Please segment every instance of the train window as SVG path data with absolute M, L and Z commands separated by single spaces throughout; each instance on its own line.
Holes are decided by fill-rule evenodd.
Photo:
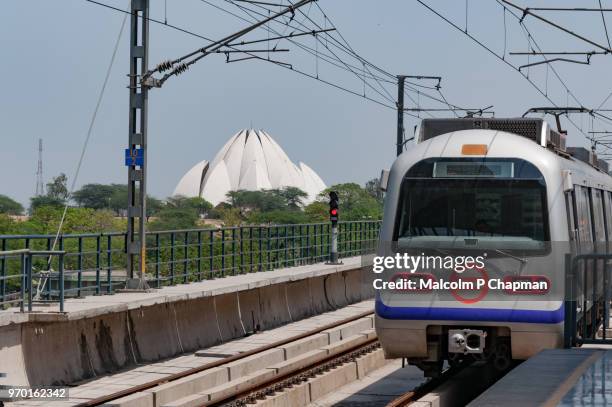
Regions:
M 455 237 L 480 236 L 479 240 L 498 237 L 513 238 L 523 241 L 535 241 L 540 242 L 549 240 L 547 219 L 546 190 L 542 180 L 492 179 L 405 179 L 402 188 L 400 220 L 397 238 L 402 239 L 420 237 L 451 236 Z
M 591 223 L 591 214 L 588 195 L 588 189 L 585 187 L 576 185 L 575 188 L 576 219 L 578 232 L 579 241 L 584 242 L 593 242 Z
M 401 186 L 400 199 L 393 240 L 415 247 L 421 245 L 441 247 L 448 244 L 457 247 L 462 244 L 477 248 L 501 245 L 506 249 L 511 247 L 522 250 L 539 251 L 545 247 L 543 243 L 550 240 L 546 194 L 546 187 L 543 176 L 534 165 L 524 160 L 513 158 L 430 158 L 417 163 L 407 173 Z M 477 174 L 454 173 L 449 176 L 437 170 L 439 165 L 456 165 L 464 162 L 470 168 L 498 166 L 513 170 L 493 172 L 488 176 L 480 169 Z M 455 239 L 458 237 L 470 237 L 470 239 Z
M 594 241 L 601 242 L 606 240 L 605 232 L 605 228 L 603 206 L 603 202 L 602 191 L 594 188 L 590 188 L 591 205 L 592 213 L 592 222 Z

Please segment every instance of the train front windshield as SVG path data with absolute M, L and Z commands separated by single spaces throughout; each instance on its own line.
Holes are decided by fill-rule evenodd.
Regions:
M 508 159 L 471 160 L 467 159 L 431 159 L 419 163 L 409 171 L 402 184 L 396 232 L 397 241 L 407 243 L 427 242 L 437 247 L 444 247 L 446 243 L 465 241 L 487 243 L 517 241 L 535 249 L 549 239 L 547 222 L 546 189 L 542 175 L 534 166 L 522 160 Z

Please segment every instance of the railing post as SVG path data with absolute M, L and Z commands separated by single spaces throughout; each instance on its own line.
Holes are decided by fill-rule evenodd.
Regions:
M 188 255 L 189 243 L 189 233 L 190 232 L 186 231 L 184 237 L 183 264 L 183 283 L 188 283 L 188 267 L 189 259 L 188 261 L 189 253 Z
M 5 302 L 6 288 L 6 280 L 5 282 L 6 274 L 6 258 L 2 257 L 0 260 L 0 303 Z M 6 239 L 2 239 L 1 250 L 6 252 Z M 22 267 L 23 269 L 23 264 Z
M 310 225 L 308 224 L 305 226 L 306 230 L 306 255 L 307 259 L 306 263 L 308 264 L 312 262 L 311 255 L 310 236 Z
M 171 240 L 171 247 L 170 266 L 170 285 L 174 285 L 175 265 L 175 232 L 171 232 L 170 236 Z
M 107 290 L 106 290 L 109 295 L 112 291 L 112 236 L 110 233 L 107 237 Z
M 157 288 L 161 288 L 160 269 L 160 234 L 156 232 L 155 237 L 156 257 L 155 259 L 156 263 L 155 270 L 156 280 L 156 284 Z
M 59 255 L 59 289 L 60 311 L 60 312 L 64 312 L 64 259 L 64 255 L 63 253 Z
M 201 270 L 202 262 L 202 234 L 200 230 L 197 233 L 197 240 L 198 244 L 197 251 L 197 258 L 198 256 L 197 263 L 197 267 L 198 281 L 202 281 L 202 268 Z
M 222 228 L 221 231 L 221 276 L 225 276 L 225 229 Z
M 95 291 L 96 295 L 99 295 L 101 290 L 100 272 L 101 262 L 101 235 L 96 236 L 96 289 Z
M 288 267 L 289 264 L 288 259 L 288 241 L 289 243 L 288 234 L 288 227 L 284 225 L 284 266 L 282 267 Z M 281 264 L 283 264 L 282 261 Z
M 318 257 L 317 234 L 317 229 L 318 225 L 314 223 L 313 228 L 313 247 L 314 251 L 313 256 L 313 262 L 317 262 L 318 261 Z
M 243 239 L 243 234 L 244 236 L 243 230 L 243 226 L 240 226 L 240 230 L 239 237 L 240 241 L 239 245 L 240 255 L 240 265 L 239 274 L 245 273 L 244 272 L 244 255 L 243 248 L 244 250 Z
M 236 273 L 236 255 L 235 251 L 236 245 L 235 246 L 236 238 L 236 228 L 234 227 L 230 230 L 232 230 L 231 237 L 231 275 L 235 275 Z
M 249 272 L 253 272 L 253 227 L 249 225 Z
M 270 253 L 271 249 L 271 227 L 269 224 L 267 227 L 267 235 L 266 233 L 267 239 L 266 247 L 267 249 L 267 255 L 266 253 L 267 261 L 264 270 L 268 270 L 268 269 L 271 265 L 271 257 Z
M 210 252 L 209 261 L 210 271 L 209 278 L 214 278 L 214 231 L 210 229 L 209 236 L 209 254 Z
M 258 246 L 259 250 L 258 257 L 258 271 L 263 271 L 263 255 L 264 257 L 263 248 L 263 236 L 262 238 L 263 232 L 263 228 L 259 225 L 258 232 L 258 241 L 259 239 Z
M 33 297 L 32 292 L 32 254 L 28 253 L 26 260 L 27 268 L 27 280 L 28 302 L 28 312 L 32 312 L 32 301 Z
M 82 260 L 83 254 L 82 255 L 83 245 L 82 238 L 80 235 L 78 238 L 78 249 L 77 266 L 78 270 L 77 279 L 77 297 L 81 297 L 82 279 L 82 274 L 83 258 Z
M 25 253 L 20 254 L 21 268 L 21 280 L 20 295 L 21 299 L 20 304 L 20 312 L 24 312 L 25 308 L 24 306 L 25 300 L 25 294 L 27 279 L 27 270 L 26 257 Z

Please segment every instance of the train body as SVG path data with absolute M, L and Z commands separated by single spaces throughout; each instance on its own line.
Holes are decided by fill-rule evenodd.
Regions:
M 427 119 L 422 122 L 418 143 L 398 157 L 389 172 L 378 255 L 383 256 L 403 250 L 419 256 L 435 255 L 446 256 L 484 255 L 489 280 L 497 273 L 503 281 L 538 279 L 551 283 L 547 292 L 494 290 L 439 292 L 424 293 L 420 290 L 378 290 L 376 294 L 376 329 L 387 358 L 406 358 L 430 375 L 435 375 L 445 361 L 451 363 L 468 358 L 492 358 L 502 369 L 512 359 L 526 359 L 543 349 L 563 347 L 566 255 L 574 246 L 592 247 L 593 242 L 612 241 L 612 181 L 601 161 L 597 161 L 584 149 L 573 149 L 574 155 L 587 154 L 583 160 L 573 157 L 565 147 L 564 135 L 554 132 L 542 119 L 507 119 L 472 118 L 468 119 Z M 431 270 L 411 270 L 417 276 L 433 279 Z

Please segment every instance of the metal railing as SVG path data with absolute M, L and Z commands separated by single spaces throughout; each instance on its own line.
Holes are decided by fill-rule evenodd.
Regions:
M 65 291 L 63 282 L 64 280 L 64 251 L 35 251 L 28 249 L 18 249 L 20 250 L 0 251 L 0 263 L 3 268 L 10 267 L 13 262 L 17 273 L 5 274 L 0 275 L 0 287 L 6 289 L 7 285 L 11 285 L 18 286 L 18 290 L 7 295 L 3 295 L 0 299 L 0 309 L 6 306 L 13 306 L 18 305 L 22 313 L 24 311 L 27 303 L 27 310 L 32 311 L 34 297 L 36 288 L 32 285 L 34 281 L 46 278 L 55 278 L 59 283 L 55 290 L 48 286 L 47 293 L 58 298 L 60 305 L 60 312 L 64 312 L 64 303 Z M 42 258 L 50 264 L 55 256 L 57 258 L 58 272 L 51 271 L 33 272 L 33 261 L 38 258 Z
M 566 269 L 565 294 L 564 343 L 565 347 L 579 346 L 585 344 L 612 344 L 612 340 L 609 336 L 607 330 L 609 326 L 610 312 L 610 302 L 612 298 L 611 284 L 612 280 L 609 275 L 612 270 L 612 253 L 589 253 L 591 254 L 566 255 L 565 259 Z
M 331 227 L 329 223 L 312 224 L 274 225 L 254 225 L 231 227 L 186 230 L 152 231 L 147 233 L 146 250 L 146 276 L 149 286 L 156 288 L 179 283 L 186 283 L 221 277 L 328 261 L 331 239 Z M 127 240 L 126 233 L 110 233 L 92 234 L 80 234 L 60 235 L 55 247 L 62 256 L 33 255 L 29 265 L 34 276 L 31 280 L 36 301 L 58 301 L 58 285 L 63 284 L 63 295 L 73 297 L 94 294 L 113 294 L 116 289 L 124 288 L 127 277 L 125 268 Z M 371 253 L 375 250 L 381 221 L 352 221 L 339 223 L 339 257 L 348 257 Z M 23 286 L 19 278 L 22 268 L 16 260 L 0 257 L 0 308 L 23 301 L 21 293 Z M 50 252 L 56 235 L 0 235 L 0 251 L 29 250 L 33 253 Z M 52 270 L 60 270 L 60 262 L 62 267 L 62 277 Z

